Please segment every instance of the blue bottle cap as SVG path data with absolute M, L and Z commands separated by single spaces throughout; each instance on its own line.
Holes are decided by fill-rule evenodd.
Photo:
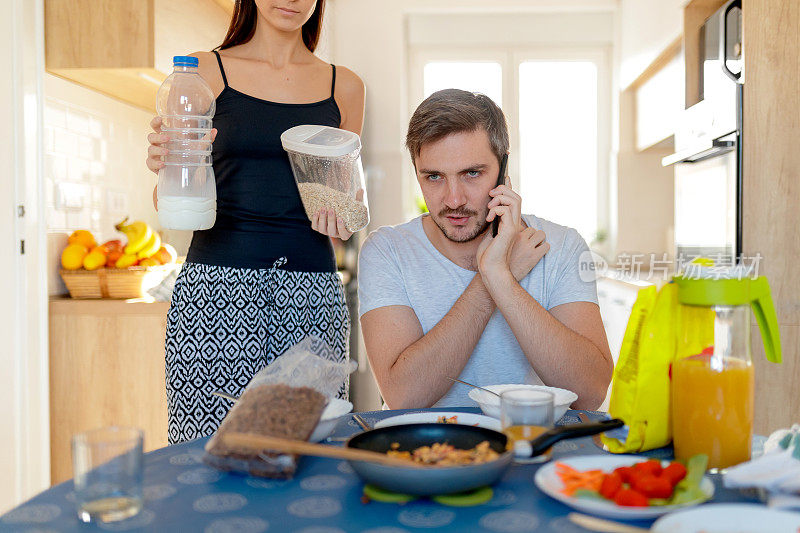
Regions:
M 200 64 L 198 58 L 189 56 L 173 56 L 173 66 L 178 67 L 176 66 L 191 67 L 196 67 Z

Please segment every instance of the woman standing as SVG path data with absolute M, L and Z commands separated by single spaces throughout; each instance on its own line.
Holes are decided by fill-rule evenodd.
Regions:
M 362 81 L 348 69 L 327 64 L 313 54 L 322 28 L 324 0 L 237 0 L 229 30 L 218 52 L 198 52 L 199 72 L 216 94 L 215 136 L 212 155 L 217 184 L 217 218 L 213 229 L 194 232 L 187 259 L 177 279 L 168 316 L 166 347 L 166 371 L 170 444 L 213 434 L 231 405 L 210 392 L 219 390 L 238 396 L 255 373 L 310 333 L 319 336 L 347 359 L 350 324 L 342 286 L 337 273 L 330 237 L 350 238 L 342 220 L 331 210 L 321 210 L 308 222 L 280 137 L 283 131 L 303 123 L 339 127 L 360 134 L 363 122 L 365 91 Z M 149 134 L 148 168 L 157 173 L 167 150 L 161 145 L 169 139 L 160 132 L 161 120 L 157 116 L 152 123 L 155 133 Z M 347 396 L 346 383 L 339 396 Z

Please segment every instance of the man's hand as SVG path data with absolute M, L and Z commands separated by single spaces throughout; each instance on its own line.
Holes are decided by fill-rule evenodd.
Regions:
M 491 223 L 495 218 L 500 217 L 497 237 L 492 237 L 491 232 L 487 233 L 477 252 L 476 257 L 479 270 L 483 278 L 499 276 L 510 274 L 511 252 L 515 241 L 522 228 L 521 223 L 521 198 L 506 185 L 501 185 L 488 192 L 492 198 L 488 205 L 489 211 L 485 220 Z

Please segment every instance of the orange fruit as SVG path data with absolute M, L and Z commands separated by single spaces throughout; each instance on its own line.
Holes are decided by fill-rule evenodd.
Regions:
M 150 257 L 139 260 L 138 266 L 148 267 L 151 266 L 157 266 L 161 265 L 160 261 L 156 258 L 152 256 Z
M 68 240 L 68 244 L 79 244 L 85 247 L 90 250 L 96 247 L 97 243 L 92 233 L 86 230 L 76 230 L 69 236 Z
M 174 263 L 177 259 L 177 252 L 173 246 L 164 242 L 162 245 L 153 257 L 159 260 L 161 264 L 169 264 Z

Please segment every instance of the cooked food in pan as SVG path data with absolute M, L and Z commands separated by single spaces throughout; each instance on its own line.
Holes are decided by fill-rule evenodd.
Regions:
M 452 445 L 445 443 L 435 443 L 430 446 L 422 446 L 410 451 L 398 451 L 399 443 L 393 443 L 391 450 L 387 451 L 387 455 L 412 461 L 421 464 L 441 466 L 452 466 L 484 463 L 498 458 L 499 454 L 491 449 L 488 441 L 483 441 L 473 448 L 465 450 L 456 448 Z

